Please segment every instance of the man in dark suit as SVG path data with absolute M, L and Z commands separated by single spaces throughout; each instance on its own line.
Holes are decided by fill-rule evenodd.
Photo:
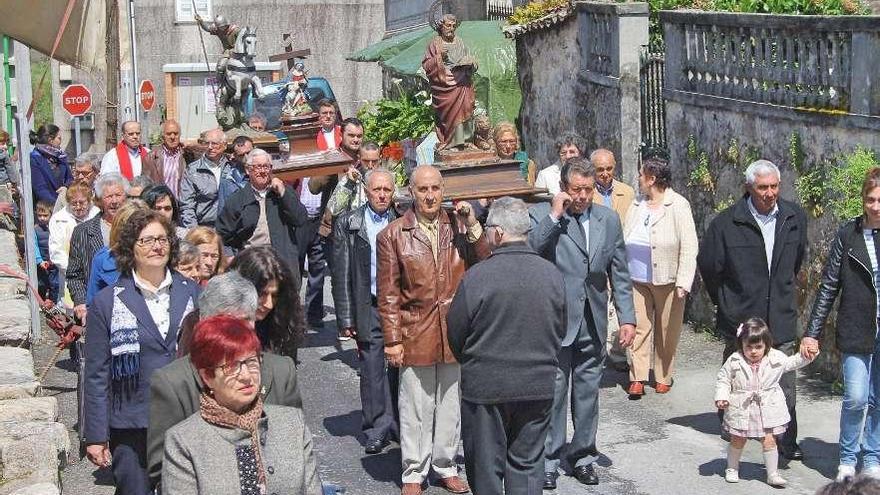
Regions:
M 72 233 L 70 245 L 68 267 L 66 275 L 66 281 L 73 300 L 75 314 L 84 323 L 86 319 L 86 292 L 92 260 L 96 252 L 109 243 L 110 226 L 117 212 L 126 200 L 129 184 L 127 180 L 120 175 L 115 173 L 101 175 L 95 183 L 96 203 L 101 209 L 101 214 L 75 227 Z
M 540 493 L 543 484 L 544 444 L 548 431 L 561 341 L 566 332 L 565 291 L 562 275 L 552 264 L 538 255 L 526 242 L 530 223 L 527 207 L 522 200 L 505 197 L 492 202 L 485 227 L 485 234 L 494 250 L 491 256 L 467 271 L 454 296 L 447 318 L 448 336 L 451 350 L 461 365 L 461 415 L 466 471 L 473 492 L 482 495 L 531 495 Z
M 182 356 L 153 374 L 150 386 L 150 415 L 147 436 L 147 454 L 148 470 L 151 486 L 160 487 L 165 431 L 200 410 L 202 383 L 188 356 Z M 254 323 L 258 300 L 257 292 L 252 283 L 236 272 L 229 272 L 212 278 L 199 296 L 199 317 L 205 318 L 219 314 L 227 314 L 239 317 Z M 263 399 L 265 403 L 301 408 L 302 402 L 298 387 L 295 364 L 291 358 L 264 352 L 261 367 Z M 186 321 L 181 327 L 187 327 Z
M 566 289 L 567 331 L 560 351 L 550 431 L 547 437 L 545 460 L 545 489 L 555 489 L 558 471 L 566 438 L 566 408 L 570 376 L 574 432 L 566 456 L 576 478 L 583 484 L 599 484 L 593 465 L 598 458 L 596 439 L 598 423 L 598 395 L 606 349 L 608 291 L 610 287 L 620 323 L 619 340 L 622 348 L 631 345 L 635 332 L 635 313 L 632 298 L 632 287 L 620 220 L 614 211 L 592 201 L 595 185 L 595 168 L 584 158 L 574 158 L 565 163 L 561 172 L 561 192 L 554 196 L 551 204 L 543 203 L 534 206 L 530 211 L 532 231 L 528 234 L 531 245 L 541 255 L 555 264 L 563 275 Z
M 362 358 L 360 368 L 360 389 L 362 408 L 362 430 L 365 437 L 365 453 L 370 454 L 380 453 L 390 437 L 399 434 L 395 414 L 397 368 L 390 368 L 386 371 L 384 352 L 384 340 L 377 307 L 376 266 L 376 237 L 381 230 L 397 217 L 391 205 L 395 188 L 393 175 L 386 169 L 374 169 L 366 175 L 368 203 L 338 217 L 334 226 L 332 289 L 338 325 L 343 336 L 356 338 Z
M 789 355 L 796 352 L 798 310 L 796 298 L 797 275 L 806 256 L 807 240 L 806 214 L 798 205 L 779 197 L 780 171 L 773 163 L 766 160 L 756 160 L 745 170 L 746 194 L 714 218 L 702 239 L 697 260 L 699 270 L 710 298 L 716 306 L 716 328 L 726 341 L 722 363 L 735 351 L 736 328 L 749 317 L 760 317 L 767 322 L 773 336 L 774 347 Z M 803 460 L 803 454 L 797 443 L 796 388 L 796 373 L 787 373 L 780 381 L 786 400 L 791 420 L 785 432 L 777 438 L 780 456 L 791 460 Z

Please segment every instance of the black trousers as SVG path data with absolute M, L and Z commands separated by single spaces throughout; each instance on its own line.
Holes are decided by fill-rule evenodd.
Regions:
M 361 353 L 360 370 L 360 392 L 362 407 L 362 429 L 367 441 L 395 438 L 399 438 L 399 423 L 397 417 L 398 368 L 386 365 L 384 353 L 384 340 L 377 309 L 374 303 L 370 313 L 370 332 L 368 340 L 361 340 L 364 336 L 358 336 L 358 347 Z
M 776 437 L 777 443 L 777 448 L 781 451 L 786 451 L 790 452 L 797 448 L 796 382 L 797 370 L 784 374 L 779 383 L 785 397 L 787 406 L 791 419 L 784 433 Z M 774 345 L 774 348 L 781 351 L 787 355 L 791 355 L 799 351 L 794 341 L 781 344 Z M 736 345 L 735 341 L 728 341 L 725 346 L 723 354 L 722 365 L 736 350 Z M 719 420 L 723 420 L 724 410 L 718 410 Z
M 110 428 L 109 445 L 112 457 L 112 471 L 116 488 L 115 495 L 145 495 L 150 493 L 150 485 L 146 467 L 146 445 L 147 429 L 114 429 Z
M 298 229 L 296 236 L 300 255 L 300 268 L 302 269 L 305 259 L 308 259 L 308 272 L 303 272 L 307 277 L 307 285 L 304 303 L 307 321 L 311 324 L 319 322 L 324 318 L 323 297 L 324 279 L 328 271 L 328 259 L 330 255 L 329 244 L 325 242 L 325 238 L 318 235 L 318 228 L 321 223 L 321 215 L 309 219 L 307 224 Z
M 466 472 L 473 495 L 538 495 L 542 493 L 544 465 L 544 442 L 549 430 L 552 399 L 491 404 L 478 404 L 461 399 L 462 433 Z

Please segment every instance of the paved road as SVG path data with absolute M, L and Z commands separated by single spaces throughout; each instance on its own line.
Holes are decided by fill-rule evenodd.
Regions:
M 608 370 L 601 390 L 599 446 L 603 454 L 598 471 L 602 483 L 597 487 L 585 487 L 568 477 L 560 477 L 558 495 L 604 494 L 699 495 L 721 492 L 748 495 L 779 493 L 762 482 L 764 474 L 759 443 L 752 442 L 746 447 L 741 470 L 742 483 L 728 486 L 721 477 L 725 464 L 724 444 L 718 439 L 719 428 L 712 406 L 714 380 L 722 345 L 699 334 L 685 331 L 679 354 L 679 371 L 672 392 L 665 396 L 652 394 L 652 389 L 639 401 L 629 401 L 621 388 L 627 376 Z M 398 492 L 400 452 L 396 444 L 381 455 L 365 456 L 357 439 L 360 424 L 357 374 L 354 367 L 355 351 L 351 342 L 338 346 L 331 326 L 332 314 L 327 317 L 327 330 L 310 333 L 307 345 L 301 352 L 300 380 L 308 424 L 314 436 L 322 480 L 344 485 L 352 495 L 392 495 Z M 840 400 L 828 398 L 829 385 L 802 379 L 798 404 L 802 445 L 806 454 L 805 463 L 791 463 L 782 473 L 790 482 L 788 494 L 812 494 L 834 474 L 836 468 L 837 434 Z M 86 460 L 74 459 L 62 474 L 65 493 L 105 495 L 113 492 L 108 472 L 97 470 Z M 58 396 L 65 424 L 72 429 L 76 419 L 75 374 L 65 369 L 66 360 L 61 360 L 46 378 L 46 394 Z M 44 344 L 36 350 L 37 369 L 41 370 L 52 351 Z M 436 495 L 447 492 L 433 486 L 426 493 Z

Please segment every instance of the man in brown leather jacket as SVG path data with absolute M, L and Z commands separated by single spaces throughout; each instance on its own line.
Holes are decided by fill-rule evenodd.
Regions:
M 443 487 L 453 493 L 466 493 L 470 489 L 460 477 L 454 460 L 459 442 L 460 404 L 459 385 L 460 369 L 448 345 L 446 317 L 450 303 L 467 267 L 488 256 L 490 248 L 472 210 L 466 202 L 456 203 L 456 213 L 449 213 L 441 208 L 443 184 L 439 171 L 430 165 L 415 168 L 410 181 L 410 189 L 414 202 L 413 208 L 387 226 L 377 237 L 377 303 L 384 336 L 386 357 L 391 365 L 400 367 L 399 409 L 402 462 L 402 495 L 420 495 L 429 470 L 433 469 Z

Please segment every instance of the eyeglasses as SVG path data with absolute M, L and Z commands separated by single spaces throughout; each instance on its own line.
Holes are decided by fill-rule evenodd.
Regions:
M 167 246 L 169 243 L 169 238 L 166 236 L 146 236 L 137 239 L 136 242 L 138 246 L 145 247 L 151 247 L 157 244 L 160 246 Z
M 249 168 L 255 171 L 267 171 L 272 169 L 272 168 L 271 164 L 253 164 L 249 166 Z
M 85 177 L 93 174 L 94 173 L 93 169 L 82 170 L 78 170 L 74 169 L 73 174 L 73 175 L 78 177 L 80 176 Z
M 211 146 L 215 146 L 219 147 L 220 146 L 225 147 L 226 145 L 226 143 L 221 141 L 206 141 L 206 143 L 209 147 Z
M 69 205 L 73 207 L 84 207 L 88 205 L 90 201 L 86 200 L 81 200 L 79 201 L 73 201 L 69 202 Z
M 260 355 L 256 355 L 242 360 L 226 363 L 215 368 L 216 369 L 220 369 L 225 377 L 238 377 L 244 368 L 247 368 L 250 373 L 257 373 L 260 371 L 261 359 Z

